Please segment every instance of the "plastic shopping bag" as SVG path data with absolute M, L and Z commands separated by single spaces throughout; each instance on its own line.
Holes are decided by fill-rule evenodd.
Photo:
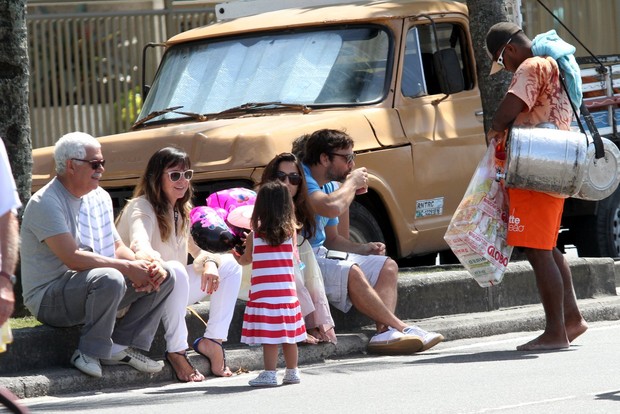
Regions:
M 506 244 L 508 221 L 508 200 L 507 193 L 503 185 L 496 179 L 498 170 L 503 167 L 502 162 L 495 158 L 495 145 L 491 144 L 488 148 L 484 157 L 479 164 L 459 205 L 449 225 L 444 238 L 460 262 L 482 287 L 487 287 L 500 283 L 507 266 L 513 247 Z

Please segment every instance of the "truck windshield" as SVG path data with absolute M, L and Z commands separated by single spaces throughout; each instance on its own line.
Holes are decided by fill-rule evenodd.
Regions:
M 392 45 L 387 31 L 383 27 L 366 25 L 328 28 L 295 32 L 259 33 L 254 36 L 212 39 L 206 41 L 175 45 L 167 51 L 138 119 L 164 108 L 182 106 L 184 112 L 200 114 L 214 114 L 236 106 L 254 102 L 277 102 L 312 106 L 327 105 L 353 105 L 379 101 L 385 95 L 390 52 Z M 155 119 L 171 119 L 184 117 L 178 113 L 168 112 Z

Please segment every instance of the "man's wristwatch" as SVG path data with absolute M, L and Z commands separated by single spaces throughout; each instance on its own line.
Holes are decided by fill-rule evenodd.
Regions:
M 16 283 L 16 276 L 8 273 L 4 271 L 0 271 L 0 277 L 2 277 L 7 278 L 14 286 Z

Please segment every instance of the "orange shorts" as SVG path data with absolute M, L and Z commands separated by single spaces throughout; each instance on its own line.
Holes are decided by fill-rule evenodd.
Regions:
M 556 197 L 540 192 L 510 188 L 508 192 L 509 200 L 509 217 L 507 241 L 507 245 L 545 250 L 551 250 L 556 246 L 561 222 L 561 218 L 565 199 Z

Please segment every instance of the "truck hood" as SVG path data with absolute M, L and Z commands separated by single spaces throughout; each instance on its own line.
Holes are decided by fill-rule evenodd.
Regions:
M 99 138 L 106 163 L 105 171 L 101 182 L 104 187 L 133 186 L 144 171 L 148 160 L 154 152 L 164 147 L 173 145 L 182 148 L 189 154 L 197 179 L 218 171 L 245 170 L 263 167 L 278 153 L 290 151 L 292 142 L 296 137 L 327 127 L 345 130 L 355 139 L 355 151 L 362 151 L 381 146 L 374 134 L 373 129 L 363 111 L 356 112 L 336 110 L 326 110 L 306 114 L 250 115 L 240 118 L 215 120 L 197 123 L 180 123 L 119 134 Z M 55 174 L 52 146 L 33 150 L 32 190 L 36 191 L 48 182 Z M 387 116 L 384 109 L 370 108 L 373 119 L 381 118 L 380 114 Z

